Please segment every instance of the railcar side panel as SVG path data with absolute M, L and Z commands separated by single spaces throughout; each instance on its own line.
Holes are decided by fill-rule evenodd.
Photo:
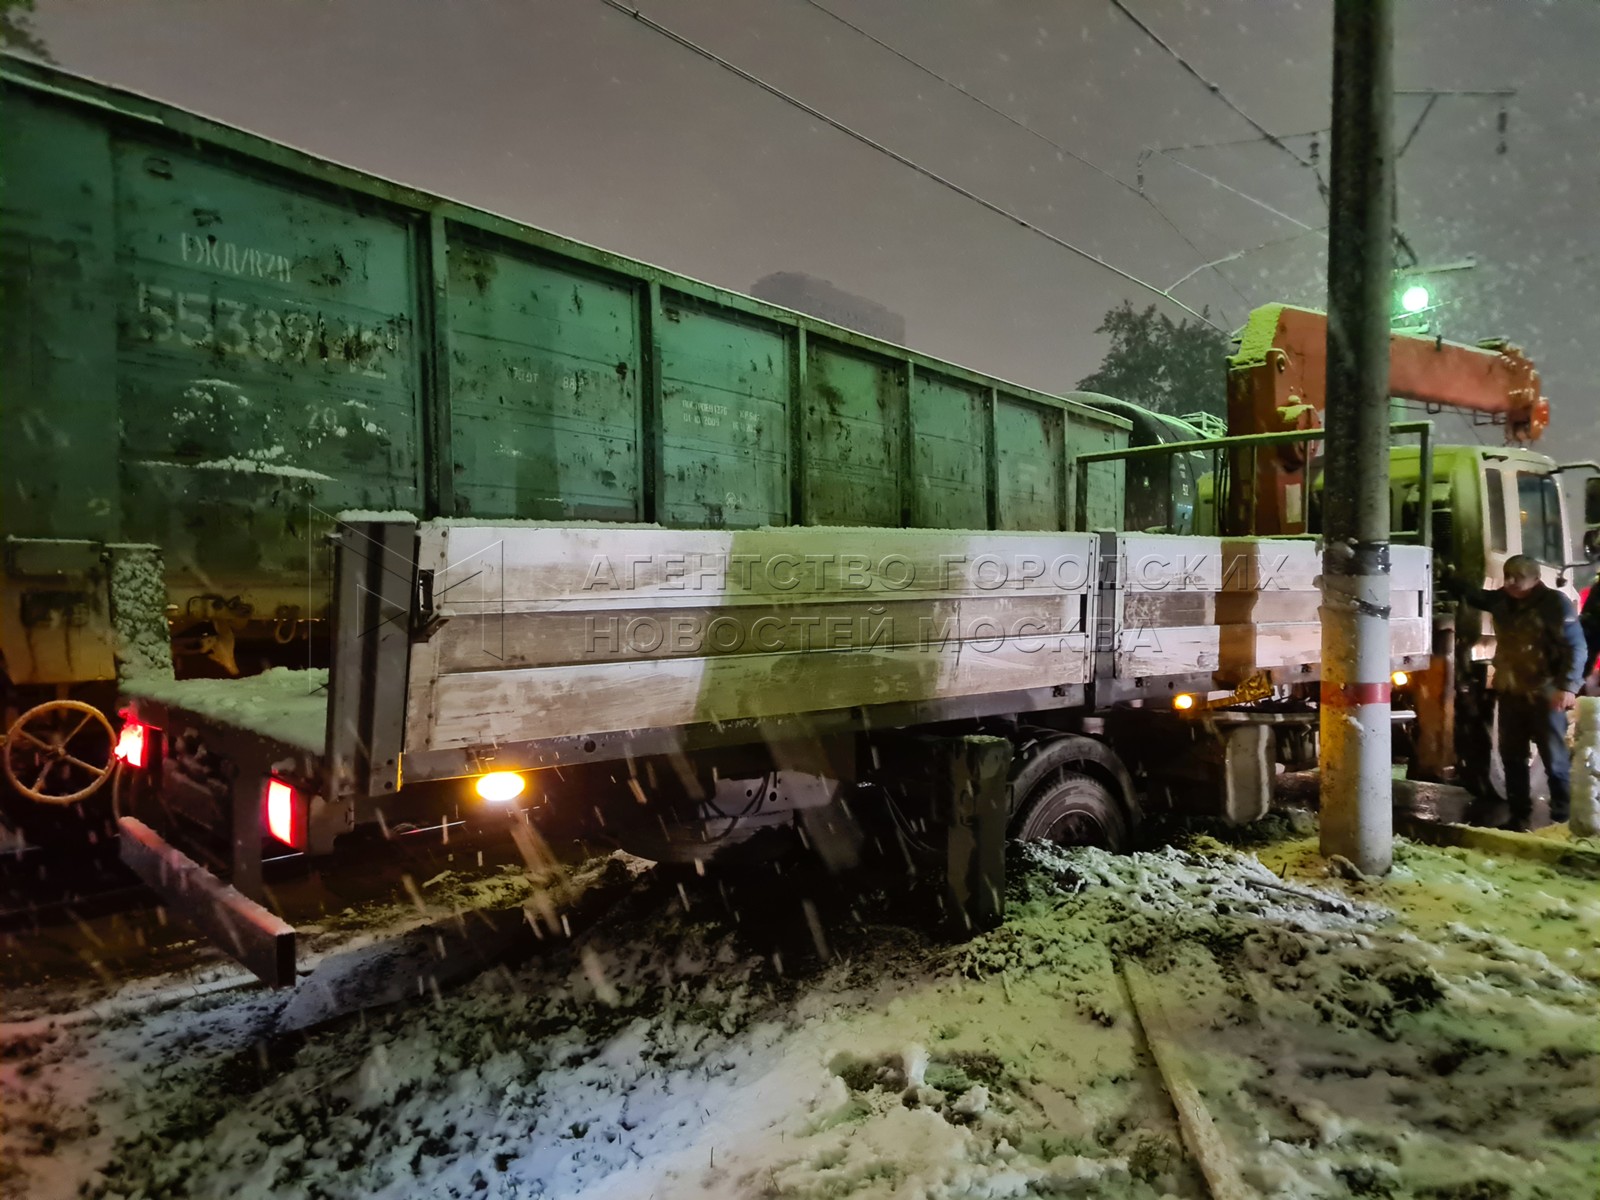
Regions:
M 807 374 L 802 404 L 807 524 L 898 527 L 903 524 L 901 460 L 906 410 L 905 373 L 890 362 L 817 337 L 808 340 Z
M 659 318 L 655 323 L 660 385 L 659 425 L 660 469 L 656 511 L 659 522 L 676 527 L 735 528 L 790 524 L 790 411 L 792 391 L 789 344 L 795 334 L 780 327 L 708 308 L 683 295 L 663 294 Z
M 116 302 L 112 284 L 115 237 L 112 206 L 113 180 L 105 130 L 93 120 L 24 95 L 10 95 L 0 126 L 0 269 L 3 273 L 3 317 L 0 321 L 0 449 L 5 491 L 0 503 L 0 524 L 9 535 L 105 541 L 120 536 L 122 499 L 117 483 Z
M 1020 403 L 1009 397 L 1002 397 L 997 405 L 994 436 L 998 465 L 997 528 L 1011 530 L 1066 529 L 1064 504 L 1065 464 L 1063 460 L 1066 416 L 1061 411 Z
M 256 610 L 305 599 L 309 537 L 343 507 L 414 509 L 421 504 L 421 400 L 415 233 L 408 215 L 319 194 L 301 183 L 137 138 L 115 137 L 111 148 L 115 183 L 117 384 L 124 536 L 163 546 L 171 577 L 195 592 L 250 591 Z
M 911 467 L 912 508 L 910 524 L 921 528 L 989 528 L 986 458 L 991 439 L 987 421 L 986 390 L 926 371 L 916 371 L 911 399 L 912 462 Z
M 627 282 L 503 248 L 480 245 L 462 238 L 449 245 L 449 315 L 450 421 L 456 515 L 490 518 L 640 520 L 643 512 L 644 485 L 640 447 L 640 340 L 637 288 Z

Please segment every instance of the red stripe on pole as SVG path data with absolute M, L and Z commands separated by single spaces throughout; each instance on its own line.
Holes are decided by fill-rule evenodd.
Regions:
M 1325 682 L 1321 684 L 1320 700 L 1323 705 L 1338 708 L 1345 708 L 1368 704 L 1389 704 L 1391 697 L 1391 682 L 1380 683 L 1354 683 L 1342 685 L 1335 685 Z

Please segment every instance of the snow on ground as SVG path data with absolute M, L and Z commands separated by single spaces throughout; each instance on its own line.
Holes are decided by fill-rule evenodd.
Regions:
M 1007 924 L 962 946 L 939 945 L 897 927 L 837 922 L 825 930 L 832 956 L 812 962 L 751 937 L 749 928 L 799 903 L 795 888 L 767 889 L 766 904 L 726 920 L 712 880 L 690 889 L 646 871 L 602 921 L 552 954 L 425 998 L 289 1038 L 273 1033 L 285 996 L 262 991 L 221 992 L 99 1020 L 39 1020 L 0 1029 L 11 1195 L 302 1197 L 841 1197 L 1204 1196 L 1120 977 L 1119 963 L 1137 959 L 1154 975 L 1192 1074 L 1246 1180 L 1264 1196 L 1565 1200 L 1593 1195 L 1599 1127 L 1600 896 L 1595 885 L 1540 866 L 1402 842 L 1393 876 L 1378 883 L 1327 878 L 1310 839 L 1281 833 L 1253 855 L 1198 837 L 1186 848 L 1123 857 L 1034 846 L 1016 850 Z

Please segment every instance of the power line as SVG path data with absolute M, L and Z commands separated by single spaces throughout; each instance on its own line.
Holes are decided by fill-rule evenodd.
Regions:
M 1186 71 L 1231 110 L 1253 128 L 1261 137 L 1287 154 L 1303 167 L 1313 169 L 1312 164 L 1298 154 L 1276 135 L 1269 131 L 1245 111 L 1223 91 L 1220 85 L 1213 83 L 1204 76 L 1180 53 L 1159 36 L 1155 31 L 1131 10 L 1123 0 L 1110 0 L 1112 5 L 1179 64 Z
M 1251 138 L 1227 142 L 1168 147 L 1149 148 L 1141 152 L 1138 160 L 1137 177 L 1138 191 L 1142 198 L 1150 199 L 1144 189 L 1145 163 L 1150 157 L 1158 155 L 1260 208 L 1307 231 L 1326 228 L 1325 226 L 1313 227 L 1285 213 L 1257 197 L 1177 157 L 1176 152 L 1192 149 L 1208 148 L 1215 146 L 1250 144 L 1258 143 L 1261 139 Z M 1311 136 L 1310 133 L 1290 136 Z
M 1259 136 L 1252 137 L 1189 143 L 1171 146 L 1155 147 L 1143 152 L 1142 157 L 1154 153 L 1220 148 L 1258 143 L 1263 139 Z M 1278 135 L 1278 140 L 1283 141 L 1310 137 L 1314 138 L 1329 132 L 1327 127 L 1297 133 Z
M 1396 154 L 1396 162 L 1400 159 L 1415 139 L 1439 100 L 1444 98 L 1477 97 L 1498 98 L 1500 102 L 1497 124 L 1499 137 L 1497 153 L 1502 154 L 1506 152 L 1506 134 L 1508 126 L 1509 108 L 1505 102 L 1518 94 L 1514 89 L 1405 89 L 1394 92 L 1396 96 L 1425 96 L 1427 101 Z
M 1310 171 L 1315 179 L 1318 195 L 1326 208 L 1329 202 L 1329 187 L 1315 161 L 1304 158 L 1293 150 L 1284 139 L 1268 130 L 1245 111 L 1218 85 L 1207 79 L 1180 53 L 1163 39 L 1128 7 L 1124 0 L 1110 0 L 1113 6 L 1172 58 L 1182 68 L 1257 132 L 1259 137 L 1283 152 L 1301 167 Z
M 1143 201 L 1197 256 L 1202 253 L 1197 245 L 1155 201 L 1141 189 L 1085 156 L 1062 145 L 1011 114 L 1001 109 L 930 67 L 881 39 L 815 0 L 805 0 L 813 7 L 904 62 L 934 79 L 1060 153 L 1088 167 Z M 1248 306 L 1250 301 L 1231 280 L 1219 270 L 1215 274 Z
M 1164 300 L 1212 328 L 1223 329 L 1208 317 L 1162 290 L 1098 256 L 1036 225 L 1019 215 L 944 177 L 742 68 L 616 0 L 603 0 L 606 4 L 641 24 L 857 141 L 905 166 L 933 182 L 1034 233 L 1075 255 Z
M 805 0 L 808 4 L 913 67 L 966 97 L 990 112 L 1063 154 L 1088 167 L 1127 190 L 1137 195 L 1137 189 L 1111 171 L 1081 154 L 1061 145 L 1014 116 L 986 101 L 976 94 L 876 36 L 815 0 Z
M 1163 152 L 1162 156 L 1181 167 L 1194 173 L 1223 189 L 1306 231 L 1314 231 L 1314 227 L 1239 189 L 1232 186 L 1212 175 L 1174 156 Z
M 1258 245 L 1237 251 L 1223 257 L 1196 267 L 1168 287 L 1169 292 L 1176 289 L 1200 271 L 1242 258 L 1275 246 L 1298 240 L 1308 233 L 1326 233 L 1326 227 L 1304 229 L 1284 237 L 1271 239 Z
M 1475 96 L 1509 98 L 1518 95 L 1516 88 L 1462 89 L 1447 89 L 1396 89 L 1393 95 L 1402 96 Z

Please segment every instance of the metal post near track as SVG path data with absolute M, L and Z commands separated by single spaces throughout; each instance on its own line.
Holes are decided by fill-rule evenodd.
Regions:
M 1392 862 L 1392 808 L 1389 652 L 1389 540 L 1388 397 L 1394 169 L 1392 149 L 1392 0 L 1335 0 L 1334 28 L 1325 468 L 1320 769 L 1322 796 L 1321 847 L 1324 856 L 1342 855 L 1365 873 L 1386 873 Z

